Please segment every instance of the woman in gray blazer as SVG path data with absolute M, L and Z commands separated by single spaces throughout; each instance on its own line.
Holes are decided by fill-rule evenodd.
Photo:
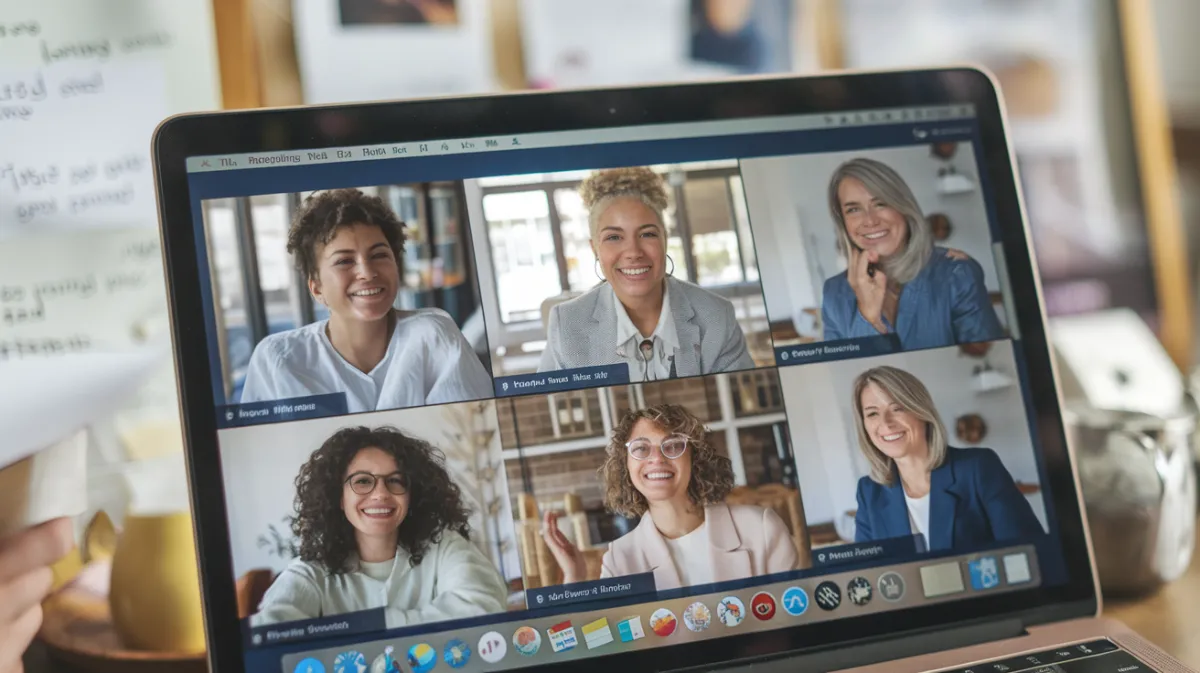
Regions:
M 547 343 L 537 371 L 543 371 L 627 363 L 631 381 L 647 381 L 739 370 L 755 367 L 730 301 L 690 283 L 675 279 L 668 273 L 667 236 L 663 214 L 667 206 L 667 192 L 661 177 L 645 166 L 598 171 L 583 181 L 579 191 L 589 214 L 592 249 L 596 256 L 597 272 L 605 281 L 583 295 L 553 307 L 548 316 Z

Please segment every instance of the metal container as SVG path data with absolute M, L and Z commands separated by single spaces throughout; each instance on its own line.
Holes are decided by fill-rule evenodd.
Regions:
M 1169 418 L 1137 412 L 1104 410 L 1080 404 L 1069 405 L 1065 415 L 1076 456 L 1100 581 L 1106 595 L 1137 595 L 1181 576 L 1187 570 L 1194 549 L 1196 518 L 1196 470 L 1193 458 L 1193 440 L 1197 426 L 1196 406 L 1190 402 Z

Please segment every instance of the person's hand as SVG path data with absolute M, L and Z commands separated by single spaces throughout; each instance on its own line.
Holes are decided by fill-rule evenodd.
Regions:
M 951 248 L 945 248 L 945 257 L 958 261 L 966 261 L 971 259 L 969 255 L 963 251 Z
M 563 573 L 563 583 L 568 584 L 585 580 L 587 572 L 586 561 L 582 553 L 562 532 L 557 525 L 558 517 L 556 513 L 547 511 L 544 518 L 543 538 Z
M 878 265 L 879 255 L 874 251 L 863 251 L 852 245 L 849 248 L 849 264 L 847 272 L 848 281 L 856 297 L 859 311 L 865 319 L 881 333 L 886 333 L 888 330 L 882 319 L 888 281 L 886 275 Z M 873 276 L 868 270 L 871 264 L 875 265 Z
M 22 659 L 24 652 L 41 626 L 42 620 L 41 602 L 51 589 L 53 579 L 50 566 L 69 552 L 74 543 L 71 521 L 64 518 L 53 520 L 19 532 L 0 541 L 0 673 L 18 673 L 23 670 Z

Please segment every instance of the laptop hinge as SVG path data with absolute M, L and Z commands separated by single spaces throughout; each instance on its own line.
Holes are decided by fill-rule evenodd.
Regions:
M 705 665 L 704 670 L 720 670 L 724 673 L 793 673 L 797 671 L 834 671 L 977 645 L 1020 636 L 1027 633 L 1020 618 L 1007 619 L 983 621 L 967 625 L 914 632 L 910 631 L 890 636 L 840 644 L 833 648 L 735 663 L 715 669 Z

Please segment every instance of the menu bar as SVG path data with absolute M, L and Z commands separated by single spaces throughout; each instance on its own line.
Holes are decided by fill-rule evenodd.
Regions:
M 499 615 L 494 623 L 437 632 L 372 639 L 359 645 L 314 650 L 282 656 L 283 671 L 337 670 L 337 663 L 348 664 L 343 670 L 403 670 L 396 662 L 406 662 L 413 673 L 457 669 L 465 673 L 520 668 L 723 637 L 803 625 L 1032 588 L 1041 584 L 1035 548 L 1029 545 L 954 557 L 848 571 L 746 588 L 593 610 L 582 604 L 578 612 L 545 616 Z
M 399 159 L 611 143 L 694 138 L 778 132 L 829 129 L 902 123 L 937 122 L 973 118 L 976 112 L 971 104 L 898 108 L 730 120 L 635 126 L 511 135 L 445 139 L 321 149 L 189 157 L 187 161 L 188 172 L 207 172 L 324 164 L 387 159 Z

